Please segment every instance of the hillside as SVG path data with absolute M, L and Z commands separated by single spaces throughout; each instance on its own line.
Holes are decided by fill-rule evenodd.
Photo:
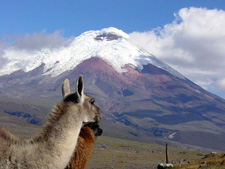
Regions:
M 115 138 L 104 136 L 103 132 L 103 136 L 99 136 L 95 145 L 94 144 L 94 149 L 88 162 L 87 169 L 91 169 L 116 168 L 133 168 L 137 169 L 146 168 L 156 168 L 157 165 L 165 161 L 165 146 L 152 143 L 146 143 Z M 192 151 L 184 149 L 169 147 L 169 159 L 175 164 L 180 164 L 182 160 L 191 161 L 202 158 L 206 154 L 201 152 L 196 151 Z M 5 127 L 17 136 L 21 138 L 29 138 L 37 134 L 40 130 L 40 126 L 32 124 L 23 125 L 19 122 L 23 119 L 17 119 L 17 123 L 13 126 Z M 14 118 L 10 118 L 12 120 L 7 122 L 16 122 Z

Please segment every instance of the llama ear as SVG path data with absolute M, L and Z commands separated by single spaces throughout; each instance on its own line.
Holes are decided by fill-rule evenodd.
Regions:
M 83 83 L 83 76 L 81 75 L 77 78 L 76 85 L 76 92 L 79 99 L 81 99 L 81 97 L 83 97 L 84 84 Z
M 64 99 L 70 92 L 70 87 L 69 80 L 67 79 L 65 79 L 63 84 L 62 87 L 62 95 Z

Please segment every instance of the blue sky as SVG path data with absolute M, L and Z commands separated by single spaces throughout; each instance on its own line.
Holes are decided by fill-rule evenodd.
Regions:
M 81 0 L 77 1 L 73 0 L 0 0 L 0 57 L 1 65 L 8 60 L 4 58 L 4 51 L 11 45 L 15 45 L 22 48 L 27 44 L 23 43 L 27 39 L 32 40 L 28 47 L 33 49 L 40 47 L 40 43 L 49 46 L 60 46 L 63 42 L 71 37 L 79 36 L 83 32 L 91 30 L 97 30 L 109 27 L 115 27 L 122 30 L 130 35 L 130 41 L 136 45 L 147 50 L 205 89 L 218 95 L 225 98 L 225 39 L 225 0 L 121 0 L 108 1 L 104 0 Z
M 174 13 L 179 11 L 179 9 L 186 7 L 205 7 L 211 9 L 216 8 L 220 9 L 225 7 L 225 2 L 222 0 L 121 0 L 115 0 L 111 1 L 101 0 L 54 0 L 56 1 L 48 0 L 0 0 L 0 35 L 2 36 L 6 34 L 22 34 L 40 32 L 44 30 L 48 33 L 52 33 L 56 30 L 63 30 L 66 37 L 73 36 L 77 36 L 82 33 L 89 30 L 97 30 L 103 28 L 112 26 L 122 30 L 128 33 L 135 31 L 147 31 L 160 26 L 160 27 L 172 21 L 174 17 Z

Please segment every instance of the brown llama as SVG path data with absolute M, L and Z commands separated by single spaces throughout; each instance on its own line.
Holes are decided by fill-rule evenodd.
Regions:
M 76 149 L 68 165 L 65 169 L 85 169 L 86 165 L 87 165 L 88 159 L 93 150 L 93 146 L 96 140 L 96 137 L 101 135 L 102 134 L 102 130 L 97 123 L 88 123 L 90 124 L 86 124 L 81 130 L 80 135 L 79 135 Z
M 21 140 L 15 137 L 4 129 L 1 129 L 0 140 L 0 169 L 12 169 L 16 168 L 23 169 L 27 168 L 38 169 L 42 168 L 43 169 L 47 168 L 50 169 L 62 169 L 66 167 L 70 160 L 77 143 L 77 141 L 83 122 L 99 122 L 101 118 L 100 109 L 95 105 L 93 101 L 95 99 L 83 93 L 83 77 L 79 76 L 76 82 L 76 92 L 70 94 L 70 90 L 69 81 L 66 79 L 64 82 L 62 87 L 63 101 L 58 103 L 55 108 L 53 108 L 40 134 L 32 139 L 26 140 Z

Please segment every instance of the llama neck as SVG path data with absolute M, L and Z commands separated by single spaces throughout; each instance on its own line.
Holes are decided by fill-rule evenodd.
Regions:
M 79 107 L 74 107 L 72 108 L 68 105 L 58 104 L 56 108 L 52 110 L 52 114 L 49 117 L 47 123 L 43 129 L 41 136 L 40 135 L 36 141 L 39 143 L 39 148 L 44 151 L 43 155 L 43 159 L 46 160 L 47 163 L 51 163 L 54 168 L 63 168 L 66 166 L 70 159 L 76 146 L 77 141 L 80 131 L 82 124 L 82 119 L 80 116 Z

